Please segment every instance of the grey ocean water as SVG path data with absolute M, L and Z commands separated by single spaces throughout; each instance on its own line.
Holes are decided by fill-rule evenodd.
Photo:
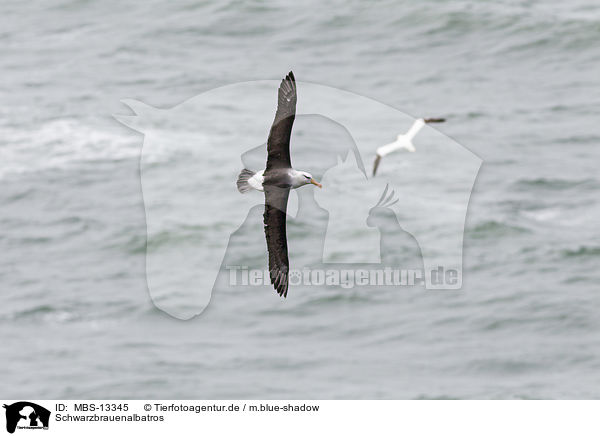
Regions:
M 600 6 L 591 0 L 530 2 L 519 1 L 311 2 L 289 6 L 281 2 L 98 2 L 53 0 L 46 2 L 3 1 L 0 5 L 0 322 L 0 396 L 14 398 L 598 398 L 600 382 L 599 285 L 600 238 L 599 119 Z M 459 291 L 389 290 L 293 288 L 285 302 L 267 288 L 215 291 L 210 307 L 200 316 L 187 322 L 174 319 L 155 308 L 149 298 L 145 275 L 146 221 L 140 181 L 141 135 L 115 121 L 112 114 L 128 114 L 120 100 L 131 97 L 165 109 L 216 87 L 247 80 L 279 79 L 291 68 L 301 80 L 351 91 L 385 103 L 413 116 L 446 116 L 449 122 L 435 127 L 484 159 L 469 206 L 464 242 L 464 287 Z M 247 220 L 257 231 L 241 229 L 238 236 L 249 252 L 233 253 L 261 268 L 265 261 L 259 209 Z M 204 243 L 211 233 L 199 228 L 175 228 L 176 241 Z M 290 224 L 290 244 L 307 251 L 311 227 Z M 167 148 L 154 164 L 166 184 L 175 159 Z M 313 149 L 297 147 L 293 158 L 308 162 Z M 409 181 L 418 189 L 431 175 Z M 345 250 L 358 250 L 350 239 Z

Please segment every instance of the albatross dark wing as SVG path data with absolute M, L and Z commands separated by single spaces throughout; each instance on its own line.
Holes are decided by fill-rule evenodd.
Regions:
M 267 161 L 266 170 L 280 168 L 291 168 L 290 147 L 290 140 L 293 123 L 295 118 L 297 97 L 295 79 L 291 70 L 286 77 L 281 82 L 278 93 L 278 105 L 274 121 L 271 127 L 267 143 L 268 156 Z
M 264 226 L 269 257 L 269 267 L 271 282 L 279 295 L 285 297 L 287 297 L 289 264 L 286 231 L 286 212 L 289 193 L 289 188 L 282 188 L 271 185 L 264 185 L 265 199 Z

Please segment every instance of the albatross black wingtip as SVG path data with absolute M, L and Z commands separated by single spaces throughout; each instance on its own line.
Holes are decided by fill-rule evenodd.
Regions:
M 277 291 L 280 297 L 285 298 L 287 298 L 288 286 L 287 282 L 283 282 Z
M 279 90 L 281 95 L 282 90 L 284 96 L 288 102 L 292 100 L 291 99 L 296 97 L 296 85 L 295 78 L 292 71 L 291 71 L 282 79 Z
M 271 282 L 278 295 L 286 299 L 289 284 L 288 277 L 287 273 L 283 271 L 279 271 L 275 274 L 271 273 Z

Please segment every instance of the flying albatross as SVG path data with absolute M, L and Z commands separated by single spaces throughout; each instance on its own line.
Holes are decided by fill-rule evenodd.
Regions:
M 290 148 L 290 140 L 293 123 L 295 118 L 297 97 L 295 79 L 291 70 L 281 83 L 278 92 L 278 104 L 274 121 L 271 127 L 267 142 L 267 158 L 266 169 L 255 173 L 247 169 L 243 169 L 239 175 L 237 181 L 238 190 L 243 193 L 253 190 L 264 191 L 265 198 L 264 224 L 269 260 L 270 280 L 278 294 L 283 297 L 287 297 L 289 265 L 286 231 L 286 214 L 288 198 L 290 189 L 295 189 L 303 185 L 312 184 L 321 188 L 321 184 L 314 180 L 308 172 L 294 170 L 291 165 Z
M 416 120 L 407 132 L 398 136 L 396 141 L 382 146 L 377 149 L 373 170 L 373 176 L 375 176 L 378 167 L 380 163 L 381 158 L 393 152 L 401 149 L 405 149 L 410 152 L 414 152 L 416 151 L 412 141 L 418 132 L 423 128 L 426 123 L 440 123 L 446 120 L 443 118 L 429 118 L 425 119 L 421 118 Z

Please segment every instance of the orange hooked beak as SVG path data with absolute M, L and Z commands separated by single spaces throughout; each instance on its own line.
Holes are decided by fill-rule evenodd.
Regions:
M 322 185 L 318 182 L 315 180 L 311 178 L 310 183 L 320 188 L 322 188 Z

